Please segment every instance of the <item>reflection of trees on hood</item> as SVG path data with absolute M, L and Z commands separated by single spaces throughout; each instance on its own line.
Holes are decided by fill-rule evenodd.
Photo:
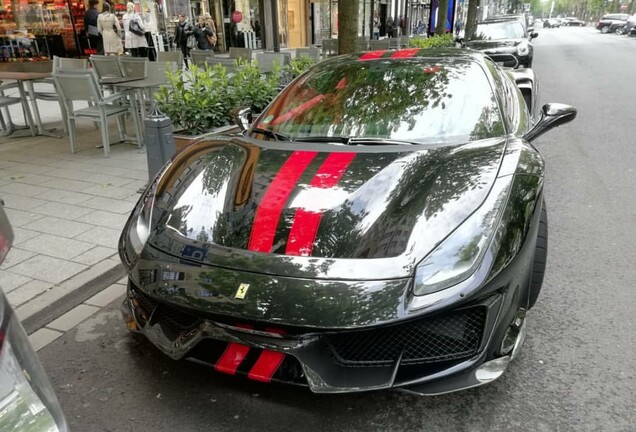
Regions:
M 503 125 L 494 94 L 491 99 L 492 104 L 484 107 L 476 125 L 470 135 L 470 140 L 472 141 L 484 139 L 496 136 L 505 136 Z

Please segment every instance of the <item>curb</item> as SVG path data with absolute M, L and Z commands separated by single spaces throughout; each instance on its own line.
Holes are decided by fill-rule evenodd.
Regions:
M 23 320 L 22 325 L 29 336 L 47 325 L 105 289 L 114 284 L 126 275 L 123 265 L 120 263 L 86 282 L 77 288 L 38 311 L 31 316 Z

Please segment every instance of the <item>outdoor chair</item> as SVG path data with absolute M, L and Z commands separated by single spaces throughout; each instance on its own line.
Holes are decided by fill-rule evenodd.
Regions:
M 320 56 L 320 52 L 319 48 L 315 47 L 310 47 L 306 48 L 297 48 L 296 51 L 296 58 L 307 57 L 308 57 L 318 62 L 321 60 Z
M 149 62 L 147 58 L 124 57 L 120 57 L 119 60 L 122 72 L 127 77 L 132 77 L 145 78 L 148 72 Z
M 401 43 L 401 38 L 390 38 L 388 39 L 389 43 L 389 49 L 398 49 L 402 48 Z
M 229 58 L 232 59 L 242 59 L 248 62 L 252 61 L 252 49 L 246 48 L 234 47 L 230 47 L 229 52 Z
M 237 67 L 237 59 L 232 59 L 216 57 L 208 58 L 207 57 L 206 62 L 213 68 L 216 64 L 220 64 L 225 67 L 228 74 L 232 74 L 236 73 Z
M 369 48 L 369 42 L 366 38 L 362 37 L 358 37 L 357 42 L 357 47 L 356 45 L 357 51 L 367 51 Z
M 410 36 L 406 35 L 407 36 L 401 36 L 400 39 L 400 43 L 401 47 L 409 47 L 410 45 Z
M 5 95 L 5 90 L 11 89 L 12 90 L 18 90 L 14 84 L 10 83 L 11 84 L 0 85 L 0 125 L 2 128 L 3 134 L 6 135 L 13 131 L 13 126 L 9 111 L 7 108 L 12 105 L 20 104 L 22 106 L 25 123 L 30 130 L 32 137 L 36 134 L 34 123 L 29 111 L 25 110 L 21 97 L 9 96 Z M 26 99 L 23 103 L 27 103 Z
M 157 62 L 171 62 L 176 63 L 181 68 L 183 64 L 183 57 L 181 51 L 160 51 L 157 55 Z
M 46 101 L 59 103 L 64 132 L 68 133 L 67 126 L 65 105 L 59 96 L 59 92 L 56 87 L 55 80 L 51 77 L 36 81 L 39 84 L 50 84 L 53 88 L 49 91 L 36 91 L 35 95 L 36 99 Z M 52 67 L 52 73 L 56 73 L 62 70 L 84 70 L 88 69 L 88 60 L 86 59 L 65 58 L 57 56 L 53 56 Z
M 90 61 L 99 79 L 107 77 L 123 77 L 124 75 L 119 62 L 116 56 L 96 55 L 90 56 Z
M 75 124 L 77 119 L 86 118 L 100 123 L 101 137 L 105 156 L 108 157 L 110 153 L 110 141 L 108 127 L 108 119 L 116 116 L 120 141 L 125 141 L 125 129 L 124 116 L 130 113 L 134 124 L 138 147 L 142 145 L 142 133 L 138 115 L 136 111 L 137 107 L 133 105 L 134 98 L 130 98 L 130 104 L 128 98 L 129 92 L 119 92 L 106 97 L 101 93 L 97 78 L 94 72 L 90 70 L 82 71 L 75 71 L 65 70 L 53 75 L 67 112 L 67 125 L 70 138 L 71 150 L 74 154 L 78 147 Z M 75 108 L 73 102 L 91 100 L 95 105 L 84 108 Z
M 390 38 L 385 38 L 387 39 L 375 40 L 370 41 L 370 49 L 371 51 L 380 50 L 388 50 L 389 48 L 390 42 Z
M 285 64 L 289 63 L 289 57 L 282 53 L 277 53 L 265 52 L 257 54 L 256 59 L 259 69 L 263 73 L 273 73 L 276 63 L 281 69 Z
M 323 39 L 322 42 L 323 57 L 325 57 L 336 54 L 337 56 L 338 52 L 338 39 Z
M 208 58 L 214 57 L 214 52 L 211 50 L 192 50 L 190 53 L 191 59 L 193 64 L 200 67 L 205 67 Z

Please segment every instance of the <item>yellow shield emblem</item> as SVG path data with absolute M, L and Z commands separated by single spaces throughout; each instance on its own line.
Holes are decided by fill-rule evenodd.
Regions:
M 237 299 L 244 299 L 249 289 L 250 285 L 245 283 L 241 283 L 238 288 L 235 294 L 234 298 Z

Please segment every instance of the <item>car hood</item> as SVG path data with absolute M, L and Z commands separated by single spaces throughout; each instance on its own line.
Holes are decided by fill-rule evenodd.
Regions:
M 497 52 L 497 50 L 505 50 L 509 52 L 513 48 L 520 44 L 524 39 L 503 39 L 501 40 L 470 40 L 466 42 L 466 46 L 473 49 L 487 52 Z
M 162 176 L 156 188 L 155 206 L 149 243 L 154 247 L 177 257 L 184 262 L 214 265 L 232 269 L 289 276 L 338 279 L 379 279 L 410 276 L 417 263 L 482 204 L 495 180 L 505 146 L 505 139 L 494 139 L 453 146 L 428 147 L 408 145 L 351 147 L 303 143 L 303 150 L 298 149 L 299 143 L 272 143 L 236 139 L 229 141 L 209 141 L 195 145 L 180 154 Z

